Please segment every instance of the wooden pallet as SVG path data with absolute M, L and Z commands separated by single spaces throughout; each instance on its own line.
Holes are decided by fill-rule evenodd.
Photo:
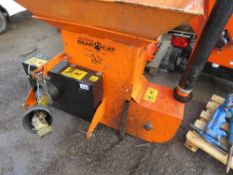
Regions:
M 227 154 L 225 154 L 223 153 L 207 142 L 194 131 L 189 130 L 186 136 L 186 138 L 185 147 L 186 147 L 193 152 L 196 152 L 199 148 L 224 164 L 226 164 L 227 160 Z M 201 129 L 205 129 L 204 128 L 208 122 L 212 117 L 212 116 L 215 111 L 219 106 L 219 105 L 223 103 L 225 99 L 216 95 L 213 95 L 211 99 L 207 105 L 205 110 L 202 111 L 199 117 L 194 124 L 197 128 Z M 223 130 L 228 131 L 229 129 L 229 125 L 228 123 L 223 126 L 222 127 Z M 227 140 L 223 138 L 222 142 L 226 147 L 227 145 Z M 231 167 L 233 170 L 233 163 L 232 161 Z

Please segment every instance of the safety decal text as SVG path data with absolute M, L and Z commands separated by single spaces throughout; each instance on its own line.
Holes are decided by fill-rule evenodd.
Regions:
M 94 76 L 94 75 L 90 77 L 89 80 L 89 81 L 93 82 L 97 82 L 99 79 L 99 77 L 98 76 Z
M 38 67 L 39 67 L 45 64 L 46 62 L 47 64 L 47 60 L 40 58 L 34 57 L 24 62 L 27 64 L 32 65 Z
M 154 88 L 150 87 L 149 88 L 148 87 L 144 96 L 144 100 L 151 103 L 155 103 L 156 101 L 157 96 L 158 94 L 158 90 Z
M 80 70 L 76 68 L 70 67 L 68 67 L 68 68 L 64 70 L 61 74 L 68 77 L 73 78 L 80 81 L 81 80 L 88 74 L 87 72 Z

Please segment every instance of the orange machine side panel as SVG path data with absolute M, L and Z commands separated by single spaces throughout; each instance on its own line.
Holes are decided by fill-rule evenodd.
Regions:
M 154 142 L 161 143 L 166 142 L 172 139 L 177 131 L 183 119 L 184 111 L 184 105 L 176 101 L 173 97 L 173 91 L 165 87 L 157 85 L 150 83 L 147 88 L 154 88 L 157 92 L 156 98 L 155 102 L 148 102 L 145 98 L 146 92 L 143 92 L 144 96 L 139 104 L 135 103 L 136 102 L 131 102 L 128 116 L 127 128 L 126 132 L 132 135 L 140 138 L 150 142 Z M 150 124 L 151 130 L 147 130 L 144 126 Z
M 74 64 L 89 69 L 94 70 L 103 74 L 103 97 L 106 101 L 106 106 L 105 115 L 102 119 L 102 122 L 106 123 L 110 126 L 114 128 L 118 129 L 120 125 L 121 115 L 123 107 L 125 100 L 130 100 L 132 91 L 133 83 L 133 78 L 134 66 L 137 59 L 138 48 L 133 46 L 126 45 L 115 42 L 111 40 L 103 39 L 98 38 L 89 36 L 84 34 L 80 34 L 66 31 L 62 31 L 65 52 L 67 55 L 67 59 L 70 64 Z
M 222 50 L 214 49 L 212 52 L 211 56 L 209 58 L 209 62 L 215 63 L 228 68 L 233 69 L 233 46 L 232 44 L 228 44 L 230 45 L 225 46 Z
M 122 2 L 109 0 L 49 0 L 15 0 L 18 2 L 29 10 L 35 15 L 56 20 L 60 20 L 77 24 L 92 26 L 113 31 L 132 35 L 147 39 L 154 40 L 162 34 L 190 19 L 194 16 L 202 15 L 203 10 L 202 6 L 203 0 L 165 0 L 161 0 L 151 1 L 153 0 L 127 1 L 123 0 Z M 68 30 L 66 25 L 61 28 L 67 30 Z
M 147 49 L 123 44 L 110 40 L 93 37 L 84 34 L 80 34 L 66 31 L 62 31 L 62 35 L 64 43 L 64 52 L 55 57 L 45 65 L 44 70 L 45 74 L 57 64 L 61 61 L 65 59 L 71 64 L 74 64 L 89 69 L 97 71 L 103 75 L 103 101 L 98 109 L 87 134 L 87 138 L 91 135 L 98 123 L 101 123 L 112 128 L 119 130 L 121 122 L 122 112 L 125 101 L 130 101 L 130 106 L 128 116 L 128 120 L 126 128 L 127 133 L 150 142 L 155 142 L 160 143 L 168 141 L 174 136 L 183 118 L 184 104 L 179 103 L 174 99 L 172 90 L 165 87 L 156 85 L 147 81 L 143 75 L 144 66 L 148 57 Z M 150 92 L 148 92 L 148 88 L 154 89 L 155 95 L 152 102 L 150 100 Z M 153 128 L 150 130 L 146 130 L 144 125 L 149 122 Z

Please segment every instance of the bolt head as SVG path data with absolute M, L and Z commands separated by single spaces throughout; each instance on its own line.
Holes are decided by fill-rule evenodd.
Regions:
M 153 128 L 152 124 L 149 122 L 148 122 L 144 124 L 144 128 L 148 131 L 152 130 Z

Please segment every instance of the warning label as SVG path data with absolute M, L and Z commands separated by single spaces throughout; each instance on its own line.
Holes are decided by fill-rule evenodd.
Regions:
M 68 67 L 68 68 L 64 70 L 61 74 L 68 77 L 73 78 L 80 81 L 81 80 L 88 74 L 87 72 L 80 70 L 76 68 L 70 67 Z
M 93 75 L 93 77 L 92 75 L 89 79 L 89 81 L 93 82 L 97 82 L 99 79 L 99 77 Z
M 144 96 L 144 100 L 151 103 L 155 103 L 156 101 L 157 96 L 158 94 L 158 90 L 150 87 L 149 88 L 148 87 Z
M 34 57 L 24 62 L 27 64 L 32 65 L 38 67 L 39 67 L 45 64 L 46 62 L 47 64 L 47 60 L 40 58 Z

